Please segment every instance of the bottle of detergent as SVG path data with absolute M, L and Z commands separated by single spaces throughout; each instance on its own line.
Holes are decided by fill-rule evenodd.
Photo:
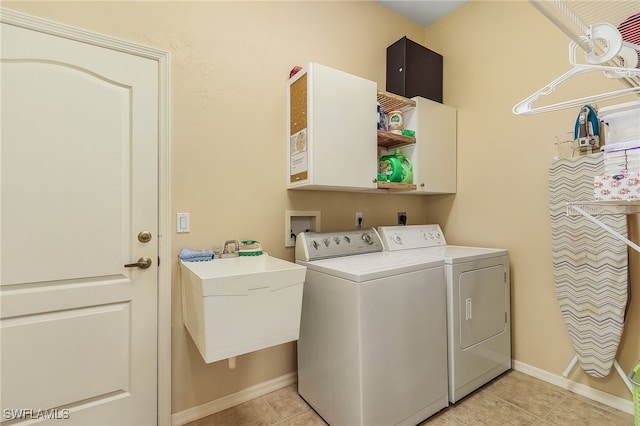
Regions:
M 380 158 L 379 163 L 379 173 L 380 177 L 385 176 L 385 181 L 392 182 L 400 182 L 402 178 L 402 164 L 400 160 L 394 155 L 385 155 Z
M 394 153 L 395 154 L 382 156 L 379 161 L 379 174 L 386 176 L 386 181 L 393 182 L 408 183 L 412 183 L 413 178 L 411 161 L 405 157 L 400 149 L 396 149 Z
M 403 153 L 400 149 L 395 149 L 395 156 L 400 160 L 402 168 L 401 180 L 399 181 L 402 183 L 409 184 L 413 183 L 413 178 L 412 165 L 409 159 L 405 157 Z

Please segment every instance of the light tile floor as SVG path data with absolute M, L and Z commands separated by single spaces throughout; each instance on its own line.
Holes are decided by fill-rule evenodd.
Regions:
M 453 405 L 445 409 L 426 420 L 419 425 L 439 426 L 443 425 L 460 426 L 495 425 L 576 426 L 634 426 L 634 415 L 627 414 L 516 371 L 510 371 Z M 297 393 L 297 385 L 294 384 L 284 388 L 223 411 L 187 424 L 186 426 L 218 426 L 249 425 L 306 426 L 327 425 L 322 419 Z

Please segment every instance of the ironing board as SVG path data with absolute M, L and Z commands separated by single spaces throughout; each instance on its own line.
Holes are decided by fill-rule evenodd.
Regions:
M 613 366 L 619 368 L 615 358 L 623 331 L 629 292 L 627 244 L 600 225 L 572 215 L 567 215 L 567 204 L 576 201 L 593 199 L 593 176 L 603 174 L 603 154 L 599 153 L 557 160 L 553 163 L 549 171 L 549 189 L 552 243 L 554 284 L 559 305 L 576 354 L 567 371 L 571 370 L 578 361 L 586 373 L 596 377 L 606 377 Z M 627 223 L 625 214 L 609 214 L 599 218 L 599 222 L 622 237 L 627 238 Z

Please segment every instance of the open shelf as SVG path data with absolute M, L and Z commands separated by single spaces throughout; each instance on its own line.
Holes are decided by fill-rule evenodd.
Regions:
M 393 182 L 378 182 L 377 185 L 378 185 L 378 189 L 385 189 L 403 191 L 407 191 L 416 190 L 417 188 L 416 184 L 408 184 Z
M 415 144 L 416 140 L 415 138 L 392 133 L 383 131 L 378 131 L 378 146 L 383 148 L 389 149 L 410 144 Z
M 402 110 L 408 107 L 416 107 L 416 102 L 410 99 L 389 92 L 383 91 L 378 89 L 377 94 L 377 99 L 385 113 L 386 114 L 393 110 L 399 109 Z
M 409 108 L 413 108 L 417 105 L 415 101 L 386 91 L 378 90 L 377 93 L 377 99 L 385 113 L 386 114 L 393 110 L 401 110 Z M 390 149 L 416 143 L 416 138 L 379 130 L 377 136 L 378 146 L 386 149 Z

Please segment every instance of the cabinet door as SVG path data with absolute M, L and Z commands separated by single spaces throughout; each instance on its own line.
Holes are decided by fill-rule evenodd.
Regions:
M 456 187 L 456 110 L 449 106 L 420 97 L 415 97 L 416 104 L 414 121 L 416 128 L 417 150 L 417 165 L 414 165 L 414 181 L 417 185 L 418 191 L 429 193 L 456 193 Z
M 290 80 L 289 97 L 289 173 L 288 188 L 324 189 L 329 190 L 352 190 L 373 189 L 377 186 L 374 181 L 377 175 L 377 119 L 376 106 L 377 92 L 376 83 L 350 74 L 317 64 L 310 64 Z M 306 146 L 301 142 L 306 139 Z

